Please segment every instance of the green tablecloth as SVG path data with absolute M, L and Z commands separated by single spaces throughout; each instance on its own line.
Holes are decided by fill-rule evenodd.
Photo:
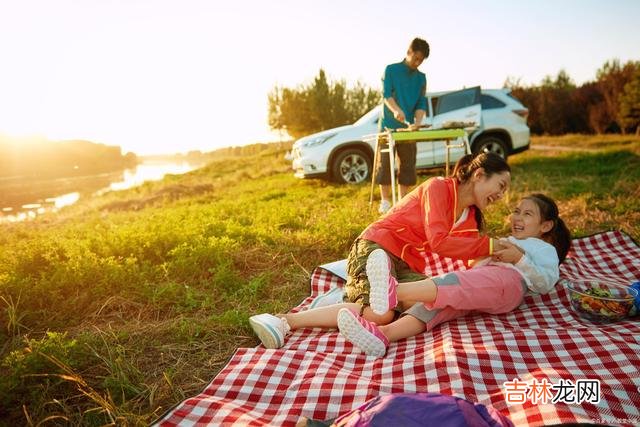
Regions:
M 437 129 L 435 130 L 402 131 L 392 132 L 393 141 L 416 141 L 435 140 L 456 138 L 465 136 L 465 129 Z

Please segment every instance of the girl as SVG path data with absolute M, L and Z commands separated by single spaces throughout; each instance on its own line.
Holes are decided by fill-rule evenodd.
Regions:
M 473 310 L 496 314 L 512 311 L 520 305 L 527 291 L 544 294 L 552 290 L 559 278 L 559 264 L 566 258 L 571 242 L 570 232 L 558 214 L 558 207 L 553 200 L 542 194 L 533 194 L 522 199 L 511 215 L 511 236 L 501 242 L 503 249 L 497 250 L 491 258 L 483 259 L 472 268 L 410 283 L 399 283 L 389 272 L 391 268 L 389 260 L 380 252 L 371 255 L 370 259 L 375 266 L 376 274 L 370 275 L 372 307 L 379 307 L 383 311 L 396 305 L 401 301 L 420 301 L 407 310 L 399 320 L 385 326 L 378 326 L 347 308 L 342 308 L 338 314 L 338 328 L 344 337 L 370 356 L 383 357 L 386 353 L 389 343 L 433 329 L 436 325 L 461 316 Z
M 336 328 L 338 311 L 342 308 L 348 308 L 374 324 L 386 324 L 392 321 L 395 314 L 392 309 L 385 310 L 375 307 L 375 312 L 370 309 L 370 276 L 380 277 L 378 266 L 381 253 L 384 257 L 387 277 L 393 276 L 399 282 L 412 282 L 425 279 L 426 264 L 425 256 L 430 252 L 443 256 L 468 261 L 477 257 L 493 255 L 493 249 L 501 246 L 491 238 L 478 235 L 483 225 L 482 209 L 502 198 L 510 183 L 510 168 L 503 158 L 493 153 L 482 153 L 475 157 L 468 155 L 458 161 L 451 178 L 433 178 L 420 185 L 403 199 L 379 220 L 367 227 L 352 245 L 348 258 L 344 299 L 345 303 L 332 305 L 278 317 L 268 314 L 253 315 L 249 320 L 252 327 L 266 348 L 278 348 L 283 345 L 286 334 L 292 329 L 311 327 Z M 386 297 L 386 287 L 383 291 Z

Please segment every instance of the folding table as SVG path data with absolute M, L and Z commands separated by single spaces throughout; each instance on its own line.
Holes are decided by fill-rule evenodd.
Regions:
M 372 175 L 370 198 L 370 205 L 372 205 L 374 188 L 375 173 L 382 153 L 388 153 L 390 161 L 391 184 L 392 190 L 392 205 L 396 204 L 395 163 L 395 147 L 396 143 L 403 143 L 429 141 L 442 141 L 445 145 L 445 159 L 446 175 L 449 176 L 450 150 L 453 148 L 465 148 L 465 154 L 471 154 L 467 133 L 464 128 L 441 128 L 439 129 L 431 129 L 410 131 L 396 130 L 398 131 L 387 130 L 381 133 L 376 134 L 376 145 Z M 388 141 L 388 148 L 381 150 L 380 146 L 384 141 Z M 462 139 L 462 142 L 452 143 L 452 141 Z

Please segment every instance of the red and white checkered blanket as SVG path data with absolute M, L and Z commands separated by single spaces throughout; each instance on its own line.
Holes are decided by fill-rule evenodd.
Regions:
M 392 344 L 385 358 L 378 359 L 366 357 L 338 334 L 317 329 L 296 331 L 281 349 L 240 348 L 202 393 L 179 404 L 157 423 L 162 426 L 223 425 L 294 425 L 300 416 L 322 420 L 333 418 L 378 395 L 402 392 L 437 392 L 451 394 L 492 406 L 507 416 L 518 426 L 533 426 L 573 422 L 587 422 L 614 425 L 640 425 L 640 318 L 603 326 L 595 325 L 578 317 L 571 309 L 567 291 L 561 282 L 552 293 L 541 296 L 527 296 L 523 305 L 511 313 L 500 315 L 474 314 L 444 324 L 427 333 Z M 600 278 L 628 282 L 640 279 L 640 248 L 623 232 L 609 232 L 574 240 L 572 252 L 560 269 L 563 279 Z M 294 310 L 306 308 L 315 296 L 343 283 L 342 279 L 322 269 L 315 269 L 311 279 L 312 295 Z M 593 380 L 599 380 L 599 403 L 594 395 L 581 394 L 577 387 L 578 382 L 593 386 Z M 526 395 L 504 385 L 514 379 L 527 384 L 527 389 L 535 393 Z M 544 382 L 556 387 L 552 395 L 536 392 Z M 438 272 L 454 267 L 451 263 L 431 265 Z

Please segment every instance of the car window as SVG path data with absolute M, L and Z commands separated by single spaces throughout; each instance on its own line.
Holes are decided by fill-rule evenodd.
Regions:
M 439 98 L 437 97 L 431 97 L 432 109 L 435 115 L 435 113 L 437 110 L 437 106 Z
M 483 94 L 481 96 L 481 103 L 482 109 L 491 109 L 502 108 L 506 106 L 506 104 L 494 97 L 489 95 Z
M 480 87 L 475 87 L 471 88 L 449 93 L 440 97 L 435 107 L 434 106 L 435 115 L 446 113 L 450 111 L 468 107 L 480 103 Z
M 361 125 L 365 123 L 372 122 L 377 122 L 380 114 L 380 108 L 378 107 L 374 107 L 373 109 L 366 113 L 355 122 L 354 125 Z

